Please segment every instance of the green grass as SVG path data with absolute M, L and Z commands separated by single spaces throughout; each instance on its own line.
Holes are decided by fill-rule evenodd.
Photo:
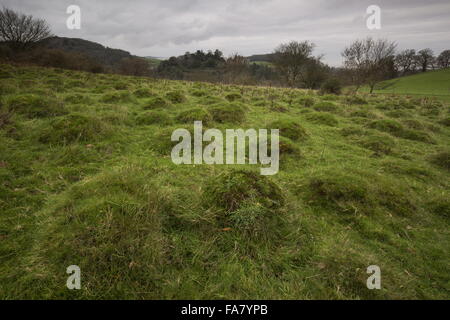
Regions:
M 427 96 L 434 96 L 445 101 L 450 102 L 450 69 L 444 69 L 442 70 L 430 71 L 409 76 L 402 77 L 382 82 L 377 85 L 373 93 L 412 95 L 422 97 Z M 368 92 L 368 88 L 363 88 L 362 91 Z
M 321 96 L 312 91 L 161 80 L 30 67 L 0 66 L 0 299 L 427 299 L 450 299 L 448 270 L 450 198 L 449 144 L 450 138 L 449 105 L 435 99 L 396 95 Z M 174 165 L 171 160 L 171 133 L 180 126 L 192 131 L 193 120 L 199 117 L 205 121 L 204 128 L 230 129 L 243 128 L 280 128 L 280 172 L 267 178 L 259 174 L 259 165 Z M 374 264 L 381 267 L 382 290 L 366 289 L 367 267 Z M 66 289 L 68 265 L 80 265 L 82 289 L 73 291 Z

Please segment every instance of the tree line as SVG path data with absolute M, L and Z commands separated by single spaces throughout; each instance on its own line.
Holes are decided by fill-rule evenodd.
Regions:
M 52 36 L 50 28 L 46 21 L 13 11 L 4 7 L 0 12 L 0 60 L 31 63 L 49 67 L 55 67 L 96 72 L 110 72 L 128 75 L 160 77 L 165 78 L 243 84 L 284 86 L 300 88 L 319 89 L 328 93 L 340 93 L 342 86 L 353 85 L 356 91 L 362 86 L 367 85 L 372 93 L 379 82 L 400 76 L 437 69 L 450 67 L 450 50 L 444 50 L 438 56 L 429 48 L 418 50 L 408 49 L 397 52 L 397 43 L 388 40 L 368 38 L 356 40 L 342 51 L 343 66 L 339 68 L 331 67 L 324 63 L 322 55 L 314 55 L 315 44 L 308 41 L 293 41 L 279 45 L 271 54 L 265 56 L 267 61 L 256 63 L 236 53 L 226 58 L 220 50 L 206 52 L 199 50 L 193 53 L 187 52 L 183 55 L 163 61 L 155 68 L 145 59 L 131 56 L 123 58 L 117 65 L 111 66 L 93 59 L 82 53 L 67 52 L 63 50 L 45 48 L 41 44 Z

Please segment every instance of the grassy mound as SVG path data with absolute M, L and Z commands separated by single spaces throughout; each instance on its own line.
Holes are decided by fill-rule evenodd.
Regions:
M 72 143 L 78 141 L 83 142 L 94 141 L 101 138 L 105 135 L 112 132 L 111 126 L 106 123 L 99 118 L 81 114 L 74 114 L 74 113 L 62 117 L 58 117 L 51 120 L 48 126 L 46 125 L 39 134 L 39 141 L 45 143 L 50 143 L 61 144 Z
M 300 105 L 301 106 L 306 107 L 308 108 L 313 106 L 315 102 L 314 98 L 312 97 L 304 96 L 306 97 L 301 97 L 297 100 Z
M 192 123 L 195 121 L 202 121 L 204 125 L 212 121 L 212 117 L 210 113 L 206 110 L 202 108 L 193 108 L 191 109 L 185 110 L 181 112 L 176 116 L 176 120 L 183 123 Z
M 337 126 L 339 122 L 338 121 L 334 115 L 326 112 L 314 112 L 306 115 L 305 118 L 309 121 L 317 124 L 329 126 Z
M 430 156 L 430 162 L 439 167 L 448 170 L 450 170 L 450 151 L 443 151 Z
M 316 103 L 313 108 L 317 111 L 324 112 L 334 112 L 338 110 L 338 108 L 336 104 L 332 102 L 328 101 L 324 101 L 322 102 Z
M 145 103 L 143 108 L 146 110 L 153 109 L 161 108 L 165 108 L 169 107 L 169 103 L 164 99 L 160 97 L 154 97 L 150 99 Z
M 171 91 L 166 94 L 166 97 L 170 102 L 178 104 L 178 103 L 182 103 L 182 102 L 186 101 L 186 98 L 184 94 L 180 91 Z
M 136 120 L 137 124 L 144 125 L 148 125 L 157 124 L 161 126 L 169 125 L 173 123 L 174 121 L 170 115 L 166 111 L 160 110 L 150 110 L 152 111 L 147 111 L 142 113 L 137 116 Z
M 365 177 L 358 172 L 351 172 L 344 173 L 333 170 L 327 170 L 311 178 L 309 184 L 310 199 L 319 206 L 333 206 L 342 213 L 349 214 L 356 214 L 356 213 L 368 215 L 377 213 L 383 215 L 388 212 L 402 216 L 409 216 L 414 215 L 416 208 L 415 204 L 411 200 L 410 194 L 401 187 L 394 180 L 376 177 Z M 380 206 L 385 208 L 380 210 Z
M 383 119 L 381 120 L 376 120 L 370 123 L 369 127 L 380 131 L 389 133 L 394 136 L 406 139 L 428 143 L 435 143 L 433 139 L 425 132 L 413 130 L 408 129 L 404 128 L 402 124 L 394 120 Z
M 223 105 L 222 104 L 213 106 L 209 108 L 209 112 L 210 112 L 214 121 L 221 123 L 239 123 L 245 120 L 246 114 L 246 110 L 242 105 L 234 103 Z
M 53 218 L 42 229 L 42 238 L 38 244 L 39 260 L 43 267 L 41 271 L 46 280 L 65 282 L 66 275 L 57 269 L 76 264 L 83 272 L 83 287 L 104 297 L 120 297 L 132 288 L 135 292 L 139 287 L 147 288 L 160 285 L 154 277 L 164 265 L 166 260 L 165 250 L 167 242 L 162 229 L 162 221 L 168 210 L 167 199 L 163 199 L 157 188 L 149 182 L 153 173 L 152 169 L 134 165 L 108 169 L 88 180 L 75 185 L 55 200 L 55 204 L 48 208 L 44 209 L 45 215 Z M 148 277 L 146 281 L 139 280 L 145 273 Z M 111 278 L 111 271 L 117 276 Z M 129 283 L 125 287 L 122 283 Z
M 133 93 L 134 96 L 138 98 L 147 98 L 151 97 L 155 95 L 149 88 L 137 88 Z
M 363 147 L 368 149 L 372 151 L 377 155 L 386 155 L 391 154 L 396 145 L 394 138 L 393 140 L 390 136 L 381 134 L 379 135 L 371 135 L 364 138 L 360 143 Z
M 16 112 L 30 118 L 38 117 L 48 117 L 62 115 L 66 113 L 66 112 L 62 103 L 55 99 L 36 95 L 32 94 L 23 94 L 19 95 L 15 95 L 6 99 L 4 105 L 9 111 Z
M 121 91 L 113 91 L 106 93 L 102 96 L 100 101 L 106 103 L 118 103 L 133 102 L 133 97 L 129 92 L 124 90 L 119 90 Z
M 242 99 L 242 96 L 238 93 L 230 93 L 225 96 L 225 97 L 228 101 L 232 102 Z
M 241 170 L 234 170 L 232 171 L 227 171 L 212 179 L 207 186 L 205 194 L 205 202 L 213 204 L 224 210 L 225 214 L 231 214 L 243 208 L 253 204 L 266 210 L 275 210 L 281 208 L 284 204 L 284 197 L 282 192 L 278 185 L 265 176 L 263 176 L 256 172 Z
M 307 139 L 308 135 L 306 131 L 298 122 L 290 120 L 278 120 L 273 122 L 269 125 L 269 129 L 279 129 L 280 131 L 280 136 L 282 136 L 288 138 L 292 140 L 302 140 Z

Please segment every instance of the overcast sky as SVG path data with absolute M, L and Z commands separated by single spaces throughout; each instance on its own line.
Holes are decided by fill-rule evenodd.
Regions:
M 149 56 L 166 57 L 182 54 L 187 51 L 219 49 L 227 55 L 237 52 L 243 55 L 248 55 L 271 52 L 278 44 L 292 40 L 310 40 L 316 44 L 315 54 L 324 54 L 324 61 L 333 65 L 340 65 L 342 60 L 339 52 L 354 39 L 369 36 L 397 41 L 399 49 L 408 48 L 422 49 L 429 46 L 437 53 L 450 48 L 450 0 L 266 0 L 70 0 L 0 0 L 1 5 L 46 19 L 52 28 L 54 35 L 81 38 L 97 42 L 109 47 L 122 49 L 139 56 Z M 370 4 L 378 5 L 381 9 L 381 30 L 368 30 L 366 26 L 366 9 Z M 78 5 L 81 9 L 81 30 L 69 30 L 66 26 L 67 17 L 66 10 L 69 5 Z

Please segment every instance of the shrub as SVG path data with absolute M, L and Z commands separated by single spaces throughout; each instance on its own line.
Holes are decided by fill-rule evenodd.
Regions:
M 269 129 L 279 129 L 280 131 L 280 136 L 283 136 L 292 140 L 297 140 L 304 139 L 308 136 L 306 131 L 298 122 L 291 120 L 278 120 L 273 122 L 269 125 Z
M 245 120 L 246 112 L 245 108 L 241 104 L 232 103 L 231 104 L 221 105 L 216 105 L 210 108 L 209 110 L 212 116 L 213 120 L 220 123 L 224 123 L 228 122 L 233 123 L 239 123 Z
M 150 125 L 154 124 L 163 125 L 169 125 L 173 123 L 173 119 L 172 118 L 167 112 L 160 110 L 154 110 L 150 111 L 147 111 L 142 113 L 137 116 L 136 120 L 137 124 L 144 125 Z
M 342 86 L 339 80 L 335 78 L 332 78 L 328 79 L 323 83 L 321 87 L 320 92 L 326 94 L 335 94 L 339 95 L 341 92 Z
M 320 102 L 314 105 L 314 109 L 317 111 L 329 112 L 333 112 L 337 110 L 337 107 L 335 103 L 328 101 L 322 101 L 324 102 Z
M 39 117 L 48 117 L 62 115 L 66 113 L 65 109 L 62 103 L 55 99 L 37 95 L 31 94 L 24 94 L 20 95 L 16 95 L 11 97 L 6 100 L 5 105 L 10 111 L 19 113 L 24 115 L 30 118 Z
M 185 123 L 192 123 L 195 121 L 202 121 L 204 125 L 212 121 L 212 117 L 210 113 L 206 110 L 202 108 L 193 108 L 191 109 L 185 110 L 179 113 L 176 118 L 179 121 Z
M 329 113 L 323 112 L 314 112 L 306 115 L 305 118 L 309 121 L 318 124 L 330 126 L 337 126 L 339 122 L 338 121 L 335 116 Z

